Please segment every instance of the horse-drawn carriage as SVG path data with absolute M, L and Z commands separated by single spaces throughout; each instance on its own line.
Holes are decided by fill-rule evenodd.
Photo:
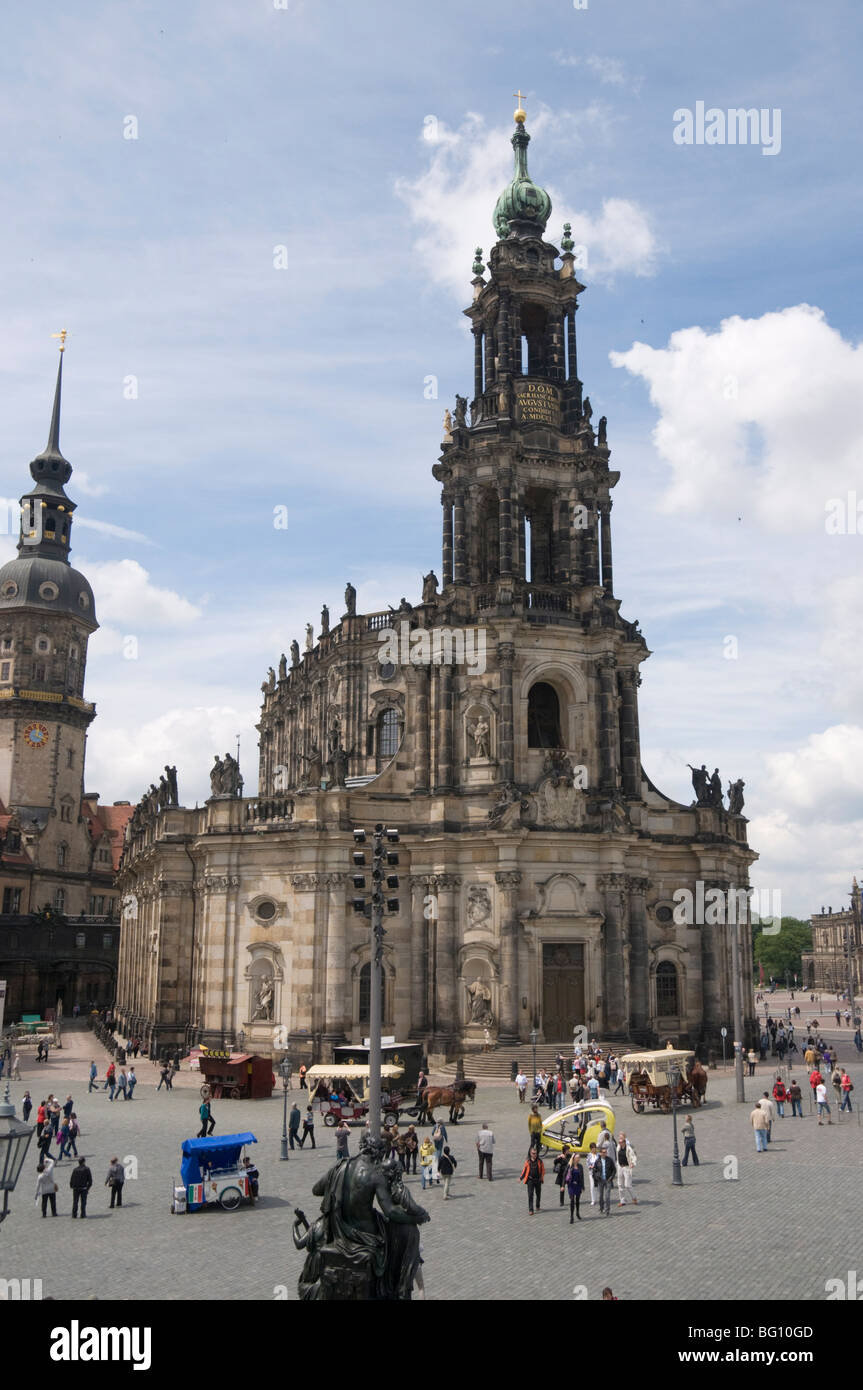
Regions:
M 457 1077 L 453 1083 L 443 1086 L 427 1086 L 420 1093 L 422 1099 L 419 1108 L 408 1109 L 407 1114 L 416 1115 L 419 1125 L 436 1123 L 434 1112 L 436 1107 L 449 1107 L 449 1123 L 456 1125 L 465 1114 L 465 1101 L 475 1102 L 476 1082 Z
M 706 1092 L 707 1074 L 693 1051 L 668 1049 L 628 1054 L 621 1059 L 626 1066 L 629 1092 L 633 1111 L 643 1113 L 650 1105 L 664 1114 L 671 1113 L 674 1094 L 678 1104 L 689 1103 L 695 1108 L 700 1107 Z
M 339 1065 L 338 1072 L 334 1065 L 320 1064 L 307 1069 L 306 1082 L 310 1099 L 319 1101 L 324 1124 L 331 1129 L 343 1120 L 350 1124 L 364 1122 L 368 1113 L 367 1089 L 370 1069 L 368 1065 Z M 383 1120 L 388 1125 L 397 1124 L 403 1110 L 401 1093 L 392 1086 L 404 1073 L 401 1067 L 385 1064 L 381 1068 L 382 1091 L 381 1096 Z M 342 1091 L 332 1089 L 344 1082 L 345 1087 Z

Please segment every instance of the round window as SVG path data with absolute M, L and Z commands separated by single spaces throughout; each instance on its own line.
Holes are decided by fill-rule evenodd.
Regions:
M 78 601 L 79 607 L 85 610 L 89 607 L 90 601 L 88 594 L 82 591 L 78 596 Z
M 255 915 L 263 922 L 269 922 L 276 916 L 276 905 L 272 901 L 266 900 L 258 904 L 255 910 Z
M 386 681 L 393 678 L 396 669 L 394 663 L 388 661 L 379 664 L 379 676 Z
M 38 636 L 35 644 L 37 652 L 46 653 L 50 651 L 50 640 L 44 636 Z
M 664 905 L 658 907 L 655 914 L 658 921 L 666 924 L 673 922 L 673 909 L 668 906 Z
M 39 586 L 38 593 L 43 600 L 52 601 L 58 597 L 59 589 L 57 585 L 51 582 L 44 582 Z
M 9 599 L 15 597 L 18 592 L 18 584 L 13 580 L 7 580 L 2 586 L 0 590 L 0 594 L 4 598 Z

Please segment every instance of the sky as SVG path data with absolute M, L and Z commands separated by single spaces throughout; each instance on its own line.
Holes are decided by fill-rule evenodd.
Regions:
M 656 786 L 688 804 L 692 794 L 687 763 L 718 765 L 725 781 L 744 778 L 756 885 L 782 894 L 782 911 L 800 916 L 846 904 L 863 837 L 863 353 L 861 341 L 861 8 L 851 1 L 550 0 L 540 8 L 503 0 L 437 4 L 238 0 L 89 4 L 78 14 L 52 1 L 4 8 L 0 54 L 3 303 L 1 495 L 17 499 L 48 433 L 58 329 L 68 328 L 61 447 L 75 470 L 67 490 L 76 503 L 72 562 L 91 579 L 101 628 L 91 641 L 86 692 L 99 711 L 89 736 L 87 790 L 134 801 L 166 762 L 178 764 L 182 802 L 205 798 L 214 753 L 240 745 L 247 792 L 255 789 L 260 681 L 327 602 L 336 620 L 350 579 L 363 612 L 419 597 L 423 572 L 440 568 L 439 486 L 433 480 L 444 408 L 472 389 L 472 350 L 466 318 L 474 247 L 491 248 L 493 203 L 510 177 L 513 93 L 525 93 L 531 174 L 553 198 L 547 237 L 558 245 L 567 219 L 580 252 L 579 371 L 612 447 L 615 585 L 625 618 L 639 620 L 651 651 L 639 696 L 643 765 Z M 729 142 L 737 107 L 764 113 L 745 141 Z M 0 560 L 14 554 L 14 536 L 3 535 Z

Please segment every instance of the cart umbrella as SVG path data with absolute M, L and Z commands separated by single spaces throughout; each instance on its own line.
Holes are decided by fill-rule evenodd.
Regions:
M 237 1134 L 188 1139 L 182 1142 L 182 1152 L 181 1175 L 184 1185 L 197 1184 L 202 1181 L 201 1160 L 205 1160 L 207 1172 L 237 1166 L 240 1153 L 244 1145 L 257 1142 L 256 1137 L 250 1131 Z

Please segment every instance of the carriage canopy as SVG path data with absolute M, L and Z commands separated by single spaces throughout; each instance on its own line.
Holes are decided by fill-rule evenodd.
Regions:
M 696 1054 L 691 1050 L 679 1050 L 667 1048 L 658 1050 L 623 1054 L 620 1060 L 625 1064 L 628 1077 L 635 1071 L 646 1072 L 651 1083 L 656 1086 L 671 1085 L 670 1076 L 671 1067 L 676 1065 L 684 1079 L 688 1081 L 690 1068 Z

